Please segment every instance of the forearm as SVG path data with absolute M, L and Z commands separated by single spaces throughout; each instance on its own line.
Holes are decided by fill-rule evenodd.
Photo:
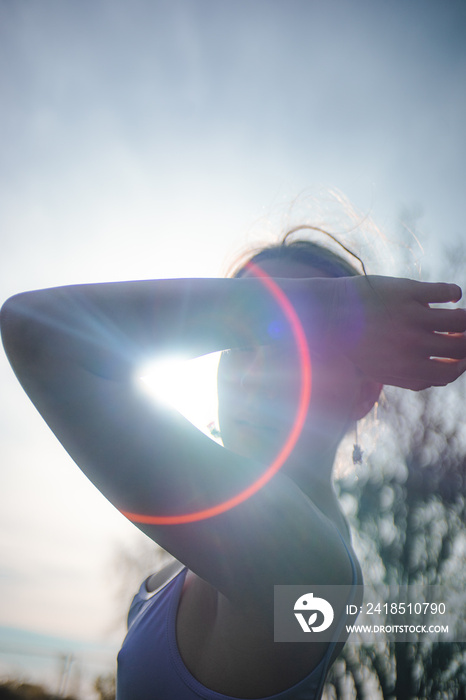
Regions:
M 179 354 L 188 358 L 236 346 L 274 342 L 277 326 L 284 335 L 292 336 L 289 318 L 262 280 L 255 278 L 235 279 L 175 279 L 72 286 L 27 293 L 13 297 L 3 307 L 1 316 L 2 336 L 8 356 L 18 376 L 55 369 L 57 363 L 75 364 L 100 376 L 118 378 L 128 375 L 143 360 L 154 355 Z M 331 278 L 277 279 L 273 281 L 291 302 L 301 319 L 312 351 L 315 342 L 328 351 L 343 353 L 361 370 L 377 381 L 417 390 L 454 381 L 466 368 L 466 312 L 462 309 L 430 309 L 429 305 L 458 301 L 462 292 L 456 285 L 433 284 L 379 277 Z
M 258 279 L 170 279 L 74 286 L 41 290 L 18 295 L 7 301 L 2 310 L 2 334 L 6 350 L 14 366 L 26 369 L 66 359 L 102 376 L 119 376 L 133 369 L 142 359 L 152 355 L 169 353 L 192 357 L 245 344 L 270 342 L 269 330 L 273 322 L 287 326 L 287 321 L 279 304 Z M 290 285 L 291 280 L 281 280 L 284 286 Z M 319 280 L 313 280 L 317 289 Z

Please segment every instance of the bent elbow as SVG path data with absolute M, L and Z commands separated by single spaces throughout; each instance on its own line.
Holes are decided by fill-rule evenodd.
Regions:
M 28 292 L 15 295 L 8 299 L 0 309 L 0 327 L 2 340 L 6 355 L 16 373 L 21 373 L 23 369 L 36 365 L 41 354 L 41 347 L 40 338 L 43 333 L 37 320 L 37 310 L 35 310 L 33 301 L 34 293 Z

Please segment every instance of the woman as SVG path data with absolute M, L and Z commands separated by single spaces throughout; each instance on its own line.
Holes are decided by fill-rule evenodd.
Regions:
M 462 292 L 455 284 L 431 284 L 389 278 L 360 276 L 345 260 L 315 243 L 285 240 L 251 258 L 292 304 L 304 329 L 312 367 L 312 391 L 301 432 L 281 470 L 249 498 L 213 517 L 166 525 L 163 518 L 209 510 L 247 489 L 277 457 L 292 430 L 301 393 L 302 361 L 290 318 L 253 266 L 243 266 L 234 279 L 161 280 L 66 287 L 21 294 L 7 301 L 2 310 L 2 333 L 7 354 L 23 387 L 69 454 L 102 492 L 177 560 L 142 586 L 129 614 L 130 629 L 119 658 L 118 697 L 122 700 L 208 698 L 320 698 L 327 671 L 342 646 L 336 641 L 295 644 L 273 642 L 273 585 L 344 585 L 350 588 L 363 581 L 348 530 L 331 485 L 332 464 L 341 437 L 372 408 L 384 383 L 416 390 L 453 381 L 466 369 L 465 310 L 432 308 L 428 305 L 459 301 Z M 169 353 L 191 357 L 225 349 L 218 371 L 219 421 L 224 448 L 209 440 L 175 411 L 149 400 L 137 387 L 133 376 L 144 359 Z M 344 622 L 344 604 L 334 614 Z

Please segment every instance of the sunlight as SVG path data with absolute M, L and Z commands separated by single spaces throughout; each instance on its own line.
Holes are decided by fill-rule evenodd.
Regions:
M 181 360 L 171 357 L 149 363 L 140 371 L 140 384 L 149 395 L 176 409 L 200 430 L 210 437 L 212 436 L 209 426 L 217 420 L 218 401 L 217 396 L 217 368 L 221 353 L 213 353 L 190 360 Z

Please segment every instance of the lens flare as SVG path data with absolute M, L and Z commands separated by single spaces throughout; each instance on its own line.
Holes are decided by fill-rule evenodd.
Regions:
M 250 272 L 259 279 L 274 298 L 283 311 L 290 326 L 298 352 L 301 378 L 300 384 L 301 388 L 297 409 L 293 425 L 279 453 L 267 468 L 263 474 L 248 487 L 236 495 L 214 506 L 193 512 L 166 516 L 148 515 L 130 512 L 122 510 L 122 514 L 134 523 L 160 525 L 169 525 L 184 524 L 210 518 L 227 511 L 246 500 L 262 488 L 278 471 L 282 467 L 294 448 L 301 432 L 304 424 L 310 400 L 312 376 L 308 345 L 302 325 L 293 306 L 285 294 L 270 276 L 253 263 L 248 263 L 247 267 Z

